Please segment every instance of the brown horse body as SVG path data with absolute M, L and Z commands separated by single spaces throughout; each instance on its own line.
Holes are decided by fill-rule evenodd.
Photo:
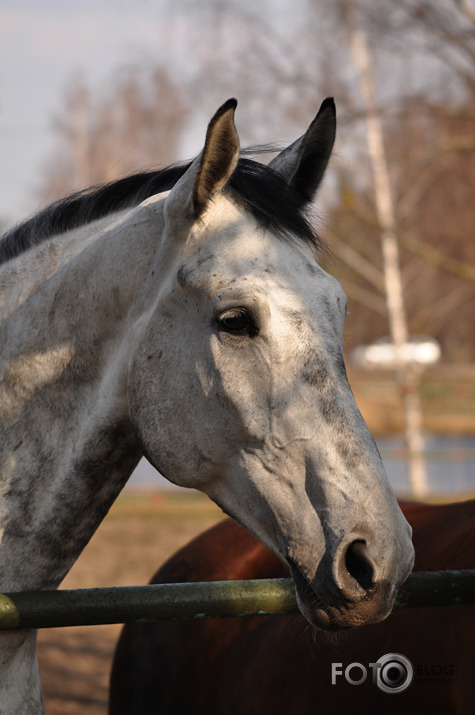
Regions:
M 420 608 L 395 611 L 382 623 L 360 627 L 337 635 L 331 635 L 312 629 L 301 615 L 218 619 L 196 622 L 166 622 L 126 626 L 119 641 L 111 678 L 111 713 L 181 715 L 262 715 L 336 713 L 401 713 L 466 714 L 474 712 L 475 634 L 475 606 L 453 606 L 441 608 Z M 268 578 L 289 576 L 288 567 L 233 520 L 226 520 L 198 537 L 168 561 L 154 576 L 152 583 Z M 412 503 L 400 504 L 413 529 L 417 570 L 460 569 L 475 567 L 475 505 L 474 501 L 434 506 Z M 373 683 L 370 665 L 387 653 L 403 654 L 414 665 L 414 680 L 405 692 L 387 694 Z M 361 685 L 351 685 L 344 678 L 345 667 L 356 662 L 365 666 L 369 674 Z M 348 672 L 353 680 L 359 679 L 363 672 L 358 666 Z M 332 663 L 340 663 L 339 673 L 332 686 Z

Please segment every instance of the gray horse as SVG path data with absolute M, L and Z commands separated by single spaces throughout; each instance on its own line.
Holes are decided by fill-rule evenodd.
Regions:
M 342 355 L 346 302 L 341 286 L 316 263 L 321 244 L 308 218 L 308 208 L 320 184 L 332 150 L 336 126 L 333 100 L 326 100 L 305 135 L 265 166 L 240 154 L 234 120 L 235 100 L 228 100 L 210 120 L 203 152 L 192 163 L 133 177 L 60 201 L 4 237 L 0 245 L 0 493 L 0 591 L 57 588 L 102 520 L 143 454 L 172 482 L 201 490 L 290 564 L 301 611 L 311 623 L 325 629 L 338 629 L 381 620 L 389 614 L 396 591 L 412 569 L 413 557 L 410 530 L 393 496 L 376 446 L 358 410 L 347 381 Z M 0 704 L 4 714 L 38 715 L 44 709 L 33 630 L 0 635 Z

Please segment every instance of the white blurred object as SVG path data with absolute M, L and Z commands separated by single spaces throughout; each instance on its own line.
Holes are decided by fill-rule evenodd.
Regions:
M 398 363 L 395 346 L 389 337 L 379 339 L 370 345 L 357 346 L 350 354 L 350 358 L 353 363 L 366 367 L 382 367 L 389 368 L 396 367 Z M 439 342 L 433 338 L 422 335 L 410 336 L 408 340 L 402 347 L 402 361 L 406 364 L 415 364 L 427 366 L 437 363 L 440 359 L 441 355 L 441 350 Z

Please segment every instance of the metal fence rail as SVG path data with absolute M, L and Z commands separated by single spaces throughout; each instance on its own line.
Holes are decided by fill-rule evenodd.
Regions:
M 253 615 L 287 614 L 298 612 L 293 582 L 289 579 L 267 579 L 269 580 L 224 581 L 70 590 L 23 592 L 0 594 L 0 630 L 117 623 Z M 459 571 L 416 572 L 409 577 L 399 592 L 395 604 L 395 608 L 459 605 L 475 604 L 475 569 Z

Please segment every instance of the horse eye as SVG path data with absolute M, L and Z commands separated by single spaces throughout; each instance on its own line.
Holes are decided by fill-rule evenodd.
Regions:
M 235 308 L 228 310 L 217 318 L 220 329 L 225 331 L 234 335 L 247 335 L 251 337 L 257 334 L 258 331 L 252 318 L 246 309 L 242 308 Z

